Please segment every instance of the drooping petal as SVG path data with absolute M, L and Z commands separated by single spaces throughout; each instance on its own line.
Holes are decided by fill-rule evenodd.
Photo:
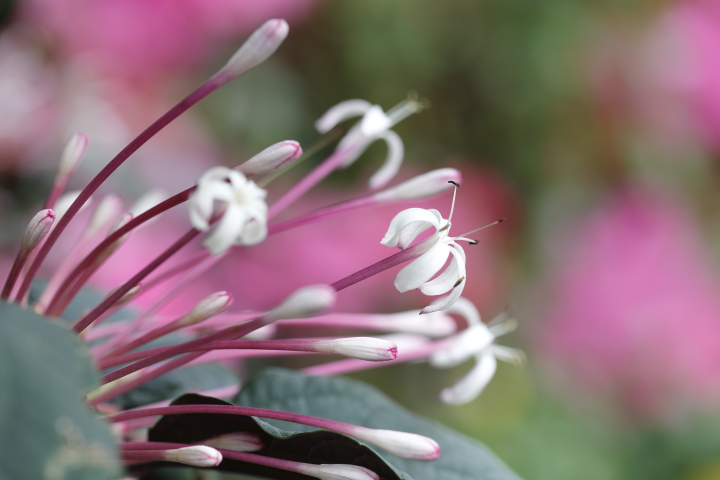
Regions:
M 388 130 L 379 135 L 387 143 L 388 151 L 385 162 L 381 168 L 369 178 L 369 185 L 371 189 L 377 189 L 386 185 L 398 173 L 404 157 L 404 145 L 400 137 L 393 130 Z
M 228 204 L 225 212 L 213 230 L 205 239 L 203 243 L 214 256 L 225 251 L 236 242 L 244 227 L 247 220 L 247 216 L 243 209 L 233 204 Z
M 352 99 L 341 102 L 332 107 L 315 122 L 315 126 L 319 133 L 323 134 L 329 131 L 342 121 L 358 116 L 364 115 L 373 105 L 365 100 L 357 99 Z
M 459 273 L 458 263 L 454 257 L 448 267 L 435 278 L 427 282 L 420 287 L 421 292 L 426 295 L 433 296 L 440 295 L 449 291 L 454 287 L 456 282 L 462 277 Z
M 359 124 L 360 133 L 367 137 L 379 137 L 392 126 L 392 122 L 379 105 L 374 105 L 365 112 Z
M 453 305 L 446 309 L 446 313 L 451 314 L 457 314 L 463 317 L 467 322 L 469 326 L 475 325 L 481 323 L 481 317 L 475 305 L 469 300 L 461 296 Z
M 426 314 L 447 309 L 455 303 L 461 295 L 464 289 L 466 281 L 465 255 L 463 249 L 458 245 L 454 243 L 449 245 L 450 249 L 450 252 L 453 256 L 452 262 L 456 264 L 459 278 L 454 285 L 451 293 L 421 310 L 421 314 Z
M 451 249 L 446 243 L 438 242 L 426 252 L 414 260 L 402 269 L 397 275 L 394 282 L 395 286 L 399 292 L 403 292 L 418 288 L 435 275 L 443 266 L 446 262 Z
M 497 362 L 494 356 L 488 348 L 480 354 L 476 356 L 477 363 L 466 375 L 454 384 L 442 391 L 440 397 L 443 402 L 449 404 L 462 404 L 470 402 L 480 394 L 492 378 L 497 368 Z
M 410 243 L 423 231 L 433 226 L 436 230 L 440 228 L 441 223 L 434 211 L 418 208 L 409 208 L 398 213 L 391 222 L 387 232 L 380 243 L 389 247 L 395 247 L 400 241 L 402 235 L 403 245 L 401 248 L 405 248 Z M 406 233 L 403 231 L 409 227 Z
M 496 338 L 484 324 L 476 324 L 456 335 L 454 342 L 446 348 L 437 351 L 431 356 L 430 361 L 432 366 L 440 368 L 450 368 L 460 364 L 488 348 Z

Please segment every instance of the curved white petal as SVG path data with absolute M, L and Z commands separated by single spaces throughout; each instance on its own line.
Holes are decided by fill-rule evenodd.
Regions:
M 315 122 L 315 127 L 319 133 L 326 133 L 343 121 L 353 117 L 364 115 L 372 106 L 372 104 L 362 99 L 352 99 L 341 102 L 332 107 Z
M 490 346 L 496 338 L 484 324 L 477 324 L 461 332 L 455 336 L 455 341 L 449 346 L 434 353 L 430 359 L 430 364 L 435 367 L 442 368 L 450 368 L 460 364 L 472 357 L 482 352 Z
M 463 277 L 459 274 L 458 261 L 454 256 L 448 267 L 435 278 L 427 282 L 420 287 L 420 291 L 424 294 L 430 296 L 440 295 L 449 291 L 454 287 L 456 282 Z
M 450 248 L 447 244 L 441 243 L 436 243 L 433 247 L 399 271 L 395 279 L 394 284 L 398 291 L 403 292 L 418 288 L 436 274 L 443 266 L 446 263 Z
M 240 244 L 248 246 L 255 245 L 263 241 L 267 236 L 267 224 L 264 218 L 259 217 L 254 220 L 246 224 L 238 240 Z
M 472 302 L 464 297 L 460 297 L 453 305 L 446 309 L 446 313 L 451 314 L 456 314 L 462 316 L 467 322 L 469 326 L 475 325 L 481 323 L 481 317 L 478 310 Z
M 449 404 L 462 404 L 470 402 L 480 394 L 492 378 L 497 368 L 497 363 L 495 358 L 489 349 L 476 356 L 477 362 L 470 372 L 454 384 L 442 391 L 440 397 L 443 402 Z
M 243 229 L 247 220 L 245 212 L 239 207 L 233 204 L 229 204 L 224 214 L 212 231 L 205 239 L 203 243 L 214 256 L 225 251 L 233 245 L 236 241 Z
M 466 282 L 464 276 L 453 289 L 450 294 L 434 302 L 430 305 L 422 309 L 420 313 L 422 314 L 426 314 L 435 312 L 445 310 L 454 304 L 461 295 L 464 289 Z
M 399 244 L 402 234 L 403 240 L 403 244 L 406 246 L 423 231 L 433 226 L 436 230 L 440 228 L 441 222 L 433 211 L 419 208 L 410 208 L 400 212 L 393 218 L 387 231 L 380 243 L 391 248 Z M 402 232 L 409 226 L 412 226 L 406 233 Z
M 379 137 L 392 126 L 392 122 L 379 105 L 372 105 L 365 113 L 359 124 L 360 132 L 367 137 Z
M 387 143 L 388 151 L 385 162 L 381 168 L 369 178 L 369 185 L 371 189 L 377 189 L 384 186 L 395 177 L 399 170 L 404 157 L 404 145 L 400 137 L 393 130 L 389 130 L 379 135 Z

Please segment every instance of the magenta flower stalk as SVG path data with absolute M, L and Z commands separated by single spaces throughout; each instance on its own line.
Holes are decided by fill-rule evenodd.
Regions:
M 252 416 L 297 423 L 348 435 L 375 445 L 403 458 L 428 461 L 437 459 L 440 454 L 440 450 L 436 442 L 426 437 L 410 433 L 362 427 L 341 422 L 304 415 L 259 408 L 223 405 L 183 405 L 165 407 L 141 409 L 105 416 L 106 420 L 113 423 L 125 421 L 146 416 L 198 413 L 223 414 Z
M 345 464 L 323 464 L 317 465 L 274 458 L 217 447 L 217 449 L 224 457 L 245 462 L 266 466 L 310 476 L 323 480 L 379 480 L 379 476 L 370 470 L 360 466 Z M 168 448 L 166 449 L 184 448 L 184 444 L 165 442 L 127 442 L 122 445 L 127 453 L 137 449 Z

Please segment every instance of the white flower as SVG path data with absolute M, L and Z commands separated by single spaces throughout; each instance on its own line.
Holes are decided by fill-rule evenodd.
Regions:
M 517 324 L 513 319 L 501 321 L 496 319 L 490 327 L 481 322 L 473 323 L 465 330 L 456 335 L 454 341 L 450 346 L 434 353 L 430 359 L 431 366 L 442 368 L 449 368 L 460 364 L 471 358 L 475 358 L 475 365 L 468 373 L 454 384 L 441 392 L 440 398 L 444 403 L 453 404 L 462 404 L 472 401 L 482 392 L 492 378 L 497 368 L 497 359 L 503 360 L 518 364 L 524 362 L 524 356 L 521 351 L 511 348 L 494 344 L 496 338 L 515 329 Z
M 267 234 L 267 206 L 265 200 L 267 192 L 239 172 L 225 167 L 213 167 L 204 173 L 199 180 L 196 189 L 189 198 L 190 221 L 193 227 L 202 231 L 208 230 L 215 211 L 214 206 L 215 201 L 224 202 L 225 208 L 222 217 L 209 235 L 205 238 L 204 245 L 215 255 L 224 252 L 233 245 L 254 245 L 264 240 Z
M 402 249 L 407 248 L 419 234 L 431 227 L 435 228 L 434 245 L 427 251 L 400 270 L 395 279 L 395 287 L 401 292 L 418 289 L 424 294 L 433 296 L 451 292 L 449 295 L 423 309 L 421 313 L 429 313 L 449 308 L 461 295 L 465 284 L 466 271 L 465 266 L 466 258 L 462 247 L 455 242 L 461 238 L 449 237 L 450 221 L 443 219 L 440 213 L 433 209 L 410 208 L 403 211 L 394 217 L 385 236 L 380 243 L 390 247 L 398 246 Z M 432 279 L 446 263 L 448 256 L 452 257 L 449 266 L 439 275 Z
M 361 120 L 354 125 L 338 144 L 335 152 L 343 152 L 345 158 L 342 167 L 348 167 L 365 151 L 370 144 L 380 139 L 385 140 L 388 146 L 388 153 L 384 164 L 369 180 L 369 186 L 373 189 L 380 188 L 386 184 L 397 174 L 404 156 L 404 145 L 399 136 L 390 128 L 411 114 L 419 112 L 423 107 L 423 103 L 411 97 L 385 113 L 379 105 L 373 105 L 365 100 L 357 99 L 344 101 L 329 109 L 315 124 L 317 130 L 321 133 L 326 133 L 341 122 L 353 117 L 362 116 Z

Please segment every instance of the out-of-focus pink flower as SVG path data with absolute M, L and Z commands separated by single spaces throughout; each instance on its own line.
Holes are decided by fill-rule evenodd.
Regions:
M 24 18 L 30 23 L 42 29 L 64 54 L 72 56 L 81 54 L 102 70 L 115 76 L 150 76 L 168 69 L 186 68 L 197 64 L 223 40 L 245 36 L 263 21 L 276 16 L 281 16 L 291 21 L 298 20 L 308 13 L 316 0 L 126 0 L 120 2 L 101 0 L 70 0 L 59 2 L 52 0 L 26 0 L 23 5 Z
M 251 308 L 264 308 L 277 302 L 293 290 L 306 283 L 331 283 L 394 253 L 380 243 L 391 220 L 402 205 L 396 203 L 343 215 L 269 236 L 263 243 L 250 249 L 238 249 L 220 265 L 216 273 L 226 287 L 232 285 L 232 292 L 238 302 Z M 501 241 L 508 238 L 512 226 L 504 224 L 470 236 L 479 240 L 479 244 L 466 247 L 468 276 L 464 296 L 476 303 L 481 310 L 488 308 L 502 308 L 501 300 L 506 281 L 502 274 L 503 259 Z M 468 166 L 463 168 L 463 179 L 453 217 L 453 231 L 459 234 L 484 225 L 505 216 L 512 217 L 512 201 L 507 189 L 497 177 L 486 171 L 479 171 Z M 403 309 L 427 304 L 427 298 L 418 292 L 409 292 L 399 298 L 393 289 L 388 289 L 399 267 L 383 272 L 338 294 L 338 307 L 344 311 L 381 311 L 388 308 Z M 309 211 L 337 200 L 337 193 L 318 193 L 309 196 L 308 201 L 301 201 L 297 212 Z M 407 203 L 425 208 L 436 208 L 446 216 L 449 212 L 452 197 L 448 191 L 447 195 L 424 201 L 414 201 Z M 356 245 L 364 245 L 359 251 Z M 275 272 L 287 272 L 279 276 Z
M 623 194 L 607 200 L 564 242 L 559 245 L 563 252 L 552 283 L 555 296 L 540 342 L 542 354 L 551 359 L 571 380 L 602 400 L 617 399 L 633 414 L 660 415 L 679 405 L 699 405 L 717 399 L 720 392 L 720 283 L 690 213 L 662 196 L 638 192 Z
M 52 131 L 55 125 L 57 104 L 54 100 L 55 92 L 52 73 L 43 62 L 38 53 L 31 48 L 16 32 L 8 31 L 0 35 L 0 169 L 10 168 L 28 157 L 38 156 L 52 143 L 53 137 L 46 132 Z

